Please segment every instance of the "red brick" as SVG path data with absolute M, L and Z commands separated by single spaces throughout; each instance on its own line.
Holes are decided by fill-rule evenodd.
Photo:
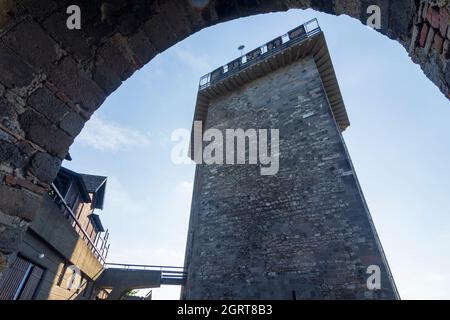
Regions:
M 439 9 L 436 7 L 429 7 L 427 14 L 427 17 L 426 17 L 428 21 L 433 28 L 439 28 L 440 20 L 440 16 Z
M 443 40 L 443 38 L 439 33 L 436 33 L 434 37 L 433 46 L 434 49 L 439 53 L 443 52 L 442 51 L 444 38 Z
M 440 8 L 440 23 L 439 27 L 441 35 L 444 37 L 446 37 L 448 27 L 450 18 L 450 14 L 448 10 L 444 7 Z
M 34 193 L 42 195 L 46 192 L 46 191 L 47 190 L 40 186 L 35 184 L 30 181 L 9 175 L 8 174 L 5 178 L 5 183 L 10 186 L 20 186 L 33 192 Z
M 429 28 L 428 24 L 426 23 L 425 22 L 422 26 L 421 33 L 420 31 L 419 43 L 421 47 L 424 47 L 426 40 Z

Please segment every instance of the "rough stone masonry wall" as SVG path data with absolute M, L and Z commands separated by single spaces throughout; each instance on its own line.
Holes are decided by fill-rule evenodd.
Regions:
M 211 102 L 205 128 L 225 129 L 280 128 L 280 171 L 275 176 L 260 176 L 259 165 L 199 165 L 193 201 L 187 261 L 188 278 L 183 297 L 187 299 L 293 299 L 293 290 L 297 299 L 394 299 L 395 292 L 376 239 L 376 232 L 372 229 L 370 217 L 359 189 L 342 140 L 329 107 L 314 60 L 311 57 L 276 71 L 229 94 Z M 369 275 L 365 273 L 369 265 L 377 265 L 381 267 L 382 289 L 374 291 L 367 290 L 366 281 Z
M 69 147 L 86 122 L 109 94 L 118 88 L 125 80 L 159 53 L 197 31 L 217 23 L 254 14 L 286 10 L 292 8 L 312 8 L 332 14 L 347 14 L 365 23 L 367 18 L 366 7 L 375 3 L 382 8 L 383 20 L 381 32 L 398 41 L 408 50 L 411 42 L 415 44 L 420 40 L 413 41 L 413 27 L 420 5 L 419 0 L 293 0 L 247 0 L 75 0 L 0 0 L 0 277 L 7 266 L 14 258 L 26 228 L 36 212 L 46 188 L 53 179 Z M 423 53 L 419 50 L 412 53 L 432 81 L 447 95 L 450 70 L 448 63 L 448 55 L 437 55 L 434 48 Z M 66 25 L 66 10 L 69 5 L 80 5 L 82 15 L 81 30 L 67 30 Z M 431 24 L 436 26 L 436 6 L 449 9 L 448 1 L 433 1 Z M 441 47 L 438 42 L 433 48 Z M 443 48 L 449 45 L 444 41 Z

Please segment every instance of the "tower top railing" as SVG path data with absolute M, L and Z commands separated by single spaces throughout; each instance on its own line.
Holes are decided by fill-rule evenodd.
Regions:
M 274 39 L 259 47 L 224 65 L 201 77 L 199 84 L 199 91 L 207 88 L 212 85 L 221 81 L 228 77 L 241 71 L 246 68 L 259 62 L 269 57 L 309 38 L 320 32 L 321 30 L 317 19 L 315 18 L 289 31 L 285 34 Z

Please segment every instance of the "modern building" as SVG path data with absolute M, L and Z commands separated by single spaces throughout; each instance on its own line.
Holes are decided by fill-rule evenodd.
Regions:
M 29 227 L 21 244 L 17 257 L 5 275 L 0 279 L 0 300 L 59 299 L 67 300 L 72 299 L 84 299 L 107 298 L 108 291 L 96 287 L 95 283 L 104 270 L 104 265 L 109 249 L 108 239 L 109 235 L 102 224 L 99 214 L 99 210 L 103 209 L 107 181 L 106 177 L 78 173 L 62 167 L 48 193 L 44 197 L 43 203 L 32 223 Z
M 25 236 L 21 243 L 17 257 L 0 281 L 0 300 L 49 300 L 136 299 L 151 300 L 151 292 L 145 297 L 132 297 L 126 294 L 131 290 L 153 288 L 163 285 L 182 285 L 185 281 L 184 268 L 141 265 L 106 263 L 109 247 L 108 241 L 109 233 L 102 224 L 99 212 L 104 206 L 107 177 L 94 175 L 83 174 L 61 167 L 58 174 L 44 198 L 43 202 L 34 220 L 28 228 Z
M 245 130 L 277 129 L 279 133 L 279 171 L 273 175 L 261 175 L 261 163 L 251 164 L 246 150 L 246 164 L 202 164 L 201 154 L 205 144 L 200 134 L 194 130 L 192 136 L 191 158 L 197 161 L 185 263 L 187 281 L 182 292 L 183 299 L 399 299 L 398 293 L 343 139 L 342 133 L 350 124 L 324 35 L 317 21 L 313 20 L 292 30 L 201 78 L 193 121 L 201 121 L 204 129 L 217 129 L 226 137 L 226 130 L 239 128 Z M 249 146 L 250 134 L 246 133 L 241 144 Z

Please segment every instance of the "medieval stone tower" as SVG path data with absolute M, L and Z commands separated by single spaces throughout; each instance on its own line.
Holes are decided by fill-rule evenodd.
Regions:
M 346 112 L 324 36 L 315 19 L 219 68 L 201 79 L 194 120 L 203 122 L 204 128 L 279 129 L 279 172 L 274 175 L 261 175 L 259 165 L 215 165 L 197 164 L 185 262 L 188 276 L 181 296 L 186 299 L 399 299 L 395 285 L 344 143 L 341 133 L 349 124 Z M 380 287 L 368 287 L 367 282 L 374 269 L 379 268 Z

